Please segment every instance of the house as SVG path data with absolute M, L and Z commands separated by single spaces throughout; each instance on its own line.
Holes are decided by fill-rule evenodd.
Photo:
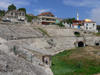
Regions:
M 96 22 L 90 20 L 90 19 L 87 19 L 83 20 L 74 20 L 72 24 L 72 28 L 75 28 L 80 29 L 80 28 L 84 30 L 88 30 L 92 32 L 99 32 L 97 30 L 97 26 Z
M 82 25 L 83 27 L 85 20 L 74 20 L 72 23 L 72 28 L 75 28 L 80 29 L 80 26 L 78 25 Z
M 20 21 L 24 21 L 25 19 L 25 12 L 21 10 L 10 10 L 12 11 L 7 11 L 5 15 L 5 19 L 8 19 L 12 21 L 13 22 L 15 22 L 19 20 Z
M 40 14 L 39 13 L 38 18 L 40 18 L 42 25 L 52 25 L 56 23 L 56 19 L 58 18 L 54 17 L 54 15 L 50 12 L 45 12 Z
M 60 23 L 60 21 L 61 23 L 63 19 L 59 18 L 56 19 L 56 24 Z
M 84 26 L 81 26 L 81 29 L 88 30 L 93 32 L 97 32 L 97 26 L 96 22 L 92 21 L 89 19 L 85 19 Z
M 41 22 L 43 22 L 39 19 L 32 19 L 32 25 L 42 25 Z

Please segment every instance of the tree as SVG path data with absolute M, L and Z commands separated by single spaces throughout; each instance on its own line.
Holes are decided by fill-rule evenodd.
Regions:
M 25 12 L 26 14 L 26 9 L 24 8 L 20 8 L 17 10 L 21 10 Z
M 72 21 L 77 19 L 73 18 L 68 18 L 67 21 L 68 24 L 72 24 Z
M 16 10 L 16 6 L 13 4 L 12 4 L 8 6 L 8 11 L 12 10 Z
M 56 24 L 60 26 L 58 27 L 64 27 L 66 26 L 61 23 L 63 22 L 58 23 L 60 24 Z
M 79 26 L 81 26 L 81 24 L 79 22 Z
M 26 16 L 28 22 L 31 22 L 32 20 L 32 18 L 28 15 L 26 13 L 25 17 Z
M 4 16 L 5 14 L 5 10 L 0 10 L 0 16 Z

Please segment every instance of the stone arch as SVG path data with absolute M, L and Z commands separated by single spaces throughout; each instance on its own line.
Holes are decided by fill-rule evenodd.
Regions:
M 80 32 L 75 31 L 74 33 L 76 36 L 80 36 Z
M 99 43 L 95 43 L 96 46 L 99 46 L 100 44 Z
M 78 47 L 84 47 L 84 42 L 83 41 L 79 41 L 78 43 Z

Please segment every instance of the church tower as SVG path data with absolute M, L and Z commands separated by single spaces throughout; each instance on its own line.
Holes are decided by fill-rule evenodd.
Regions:
M 77 10 L 77 20 L 79 20 L 79 14 Z

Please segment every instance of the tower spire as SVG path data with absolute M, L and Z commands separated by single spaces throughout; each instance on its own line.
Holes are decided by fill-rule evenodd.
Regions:
M 79 13 L 77 9 L 77 20 L 79 20 Z

